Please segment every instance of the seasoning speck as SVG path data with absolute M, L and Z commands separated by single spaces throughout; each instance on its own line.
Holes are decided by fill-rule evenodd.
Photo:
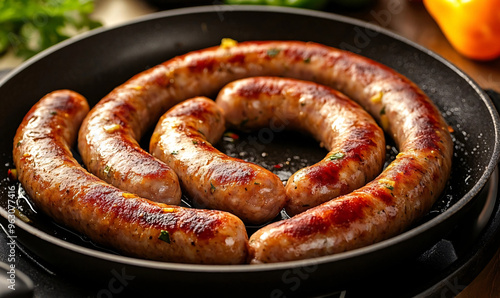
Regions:
M 170 236 L 168 232 L 169 231 L 163 230 L 162 229 L 158 238 L 159 239 L 165 242 L 170 244 Z

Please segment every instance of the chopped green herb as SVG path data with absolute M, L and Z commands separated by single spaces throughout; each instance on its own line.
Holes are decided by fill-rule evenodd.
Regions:
M 161 230 L 160 234 L 158 238 L 159 239 L 165 242 L 170 244 L 171 243 L 170 240 L 170 236 L 168 232 L 169 231 Z
M 334 153 L 331 155 L 329 157 L 330 160 L 337 160 L 342 159 L 345 155 L 345 154 L 341 152 L 338 152 Z
M 394 187 L 391 185 L 385 185 L 386 188 L 392 191 L 393 189 L 394 191 Z
M 197 145 L 199 143 L 195 140 L 194 140 L 191 142 L 195 145 Z
M 95 20 L 91 14 L 94 9 L 94 0 L 21 0 L 2 0 L 0 3 L 0 21 L 1 25 L 0 36 L 0 55 L 12 50 L 15 55 L 25 59 L 57 43 L 70 37 L 70 35 L 101 26 L 101 23 Z
M 212 183 L 211 181 L 210 184 L 210 193 L 214 193 L 216 189 L 216 188 Z
M 240 126 L 242 127 L 246 125 L 248 123 L 249 119 L 245 119 L 241 121 Z
M 16 145 L 16 147 L 19 147 L 22 143 L 22 141 L 18 141 Z
M 383 107 L 382 108 L 380 112 L 380 115 L 385 115 L 386 113 L 386 111 L 385 106 Z
M 112 167 L 108 165 L 106 165 L 103 171 L 104 174 L 109 177 L 110 176 L 112 171 Z
M 255 185 L 260 185 L 262 183 L 258 182 L 254 182 Z
M 178 154 L 178 150 L 175 150 L 171 152 L 171 155 L 177 155 Z
M 280 50 L 275 48 L 271 49 L 270 48 L 267 52 L 267 54 L 269 57 L 273 57 L 277 56 L 280 52 Z
M 308 57 L 303 60 L 305 64 L 306 63 L 307 64 L 311 62 L 311 58 L 309 57 Z
M 53 115 L 57 115 L 57 111 L 53 111 L 49 114 Z

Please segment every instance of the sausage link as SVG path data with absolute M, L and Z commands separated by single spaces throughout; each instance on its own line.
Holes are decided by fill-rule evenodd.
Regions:
M 79 94 L 66 90 L 61 90 L 46 95 L 26 115 L 15 135 L 13 155 L 18 174 L 18 178 L 29 195 L 40 209 L 58 222 L 84 234 L 97 243 L 111 247 L 130 256 L 158 260 L 176 262 L 214 264 L 231 264 L 245 262 L 247 254 L 247 236 L 244 224 L 236 216 L 220 211 L 190 209 L 153 202 L 115 188 L 89 173 L 74 159 L 70 150 L 71 144 L 75 141 L 78 129 L 89 108 L 85 99 Z
M 379 120 L 388 133 L 393 136 L 400 151 L 396 159 L 374 180 L 358 190 L 332 200 L 286 220 L 269 225 L 254 233 L 250 239 L 250 263 L 278 262 L 301 259 L 332 254 L 354 249 L 387 239 L 402 232 L 423 215 L 427 213 L 444 188 L 450 173 L 453 145 L 446 124 L 437 109 L 425 95 L 413 84 L 396 73 L 382 68 L 382 70 L 374 69 L 364 91 L 368 95 L 358 100 L 369 109 L 377 111 Z M 354 94 L 362 92 L 358 90 Z
M 246 77 L 263 75 L 289 77 L 317 82 L 337 89 L 357 102 L 379 122 L 386 133 L 395 140 L 401 153 L 392 166 L 379 177 L 387 180 L 376 179 L 360 190 L 306 211 L 286 221 L 268 226 L 251 237 L 250 250 L 253 262 L 269 262 L 305 258 L 358 247 L 388 238 L 405 229 L 420 216 L 428 211 L 443 189 L 451 171 L 452 141 L 445 122 L 438 110 L 423 92 L 405 77 L 391 69 L 365 57 L 319 44 L 294 41 L 242 42 L 232 47 L 214 47 L 189 53 L 172 59 L 135 76 L 105 97 L 89 114 L 80 131 L 79 146 L 85 164 L 96 163 L 98 167 L 92 171 L 101 176 L 105 167 L 116 169 L 124 160 L 112 160 L 98 152 L 106 152 L 106 144 L 115 144 L 118 149 L 132 148 L 136 141 L 166 110 L 182 100 L 201 95 L 212 95 L 230 81 Z M 122 134 L 102 134 L 87 135 L 89 131 L 102 129 L 102 124 L 113 125 L 128 125 L 130 129 Z M 126 159 L 137 160 L 132 155 L 146 156 L 141 150 L 128 150 Z M 125 176 L 135 174 L 132 168 L 123 166 L 119 172 Z M 118 115 L 107 105 L 113 105 L 120 108 Z M 326 208 L 324 215 L 317 212 Z M 348 205 L 355 209 L 348 210 Z
M 115 90 L 102 101 L 89 113 L 80 129 L 78 144 L 79 151 L 87 170 L 107 182 L 121 189 L 158 202 L 177 205 L 181 202 L 181 191 L 177 175 L 172 169 L 143 150 L 138 143 L 142 133 L 137 130 L 143 125 L 141 124 L 149 119 L 147 103 L 136 101 L 133 96 L 136 91 L 133 86 L 126 86 L 121 89 Z M 157 91 L 151 88 L 149 97 L 144 99 L 146 101 L 153 99 Z
M 384 133 L 371 116 L 357 104 L 339 92 L 325 86 L 300 80 L 271 77 L 253 77 L 232 82 L 222 89 L 215 102 L 223 108 L 227 122 L 234 127 L 246 129 L 256 129 L 270 126 L 298 130 L 313 135 L 329 152 L 323 160 L 309 167 L 299 170 L 290 177 L 286 185 L 286 194 L 288 199 L 286 210 L 288 214 L 294 215 L 358 188 L 375 178 L 381 172 L 385 159 L 385 144 Z
M 149 151 L 176 171 L 182 187 L 189 195 L 197 206 L 231 212 L 247 223 L 256 224 L 261 224 L 269 221 L 276 217 L 285 204 L 285 190 L 282 182 L 279 177 L 267 170 L 257 165 L 227 156 L 216 149 L 210 144 L 219 141 L 225 129 L 225 123 L 222 111 L 213 101 L 205 97 L 198 97 L 183 102 L 175 106 L 161 117 L 152 136 Z

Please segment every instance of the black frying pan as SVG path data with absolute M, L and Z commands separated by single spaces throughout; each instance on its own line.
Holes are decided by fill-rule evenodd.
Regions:
M 19 206 L 32 222 L 26 223 L 17 218 L 16 239 L 59 272 L 68 272 L 81 278 L 110 279 L 110 272 L 123 272 L 134 278 L 127 280 L 127 292 L 142 289 L 163 294 L 252 296 L 319 295 L 344 288 L 377 274 L 381 268 L 398 268 L 408 258 L 421 252 L 457 223 L 477 202 L 477 195 L 483 188 L 497 164 L 499 153 L 498 129 L 499 117 L 493 105 L 477 85 L 458 69 L 435 54 L 387 31 L 361 22 L 331 14 L 302 10 L 265 7 L 232 7 L 210 6 L 162 12 L 116 28 L 98 30 L 61 44 L 33 58 L 11 73 L 0 84 L 0 125 L 3 136 L 0 141 L 1 150 L 0 213 L 7 219 L 9 188 L 13 186 Z M 177 55 L 219 44 L 222 37 L 230 37 L 239 41 L 272 39 L 313 41 L 353 51 L 387 65 L 404 74 L 420 86 L 437 104 L 454 131 L 455 150 L 452 176 L 447 188 L 429 215 L 407 232 L 382 242 L 349 252 L 313 259 L 276 264 L 223 266 L 190 265 L 155 262 L 126 257 L 93 245 L 84 237 L 60 227 L 36 211 L 17 184 L 10 182 L 6 177 L 8 168 L 12 167 L 12 138 L 22 118 L 33 104 L 45 94 L 56 89 L 69 88 L 81 93 L 93 104 L 114 88 L 136 73 Z M 288 143 L 299 135 L 275 135 L 276 141 L 262 151 L 284 153 L 263 161 L 271 168 L 287 158 L 300 157 L 294 166 L 298 167 L 315 159 L 323 154 L 311 140 Z M 223 144 L 219 147 L 229 152 L 234 149 Z M 296 143 L 310 145 L 292 147 Z

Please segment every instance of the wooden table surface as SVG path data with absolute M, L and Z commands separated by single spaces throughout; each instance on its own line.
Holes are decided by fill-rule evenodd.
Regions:
M 378 0 L 373 6 L 362 11 L 350 12 L 340 12 L 345 15 L 371 22 L 403 36 L 437 53 L 464 71 L 483 88 L 488 88 L 500 92 L 500 59 L 486 62 L 473 61 L 463 57 L 452 48 L 434 21 L 429 15 L 421 3 L 417 1 L 397 0 Z M 158 9 L 140 0 L 96 0 L 95 18 L 103 22 L 104 26 L 114 26 L 143 15 L 157 11 Z M 500 297 L 500 248 L 496 254 L 475 280 L 459 293 L 457 297 Z M 0 68 L 14 67 L 23 62 L 11 55 L 0 58 Z

